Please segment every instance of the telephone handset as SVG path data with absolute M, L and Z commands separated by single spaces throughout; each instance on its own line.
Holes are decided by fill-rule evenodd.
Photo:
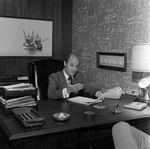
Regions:
M 105 97 L 105 98 L 114 99 L 120 99 L 120 98 L 123 93 L 123 91 L 121 87 L 113 87 L 115 88 L 111 89 L 104 93 Z

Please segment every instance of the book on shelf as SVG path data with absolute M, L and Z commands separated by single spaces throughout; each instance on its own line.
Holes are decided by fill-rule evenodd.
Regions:
M 147 104 L 146 103 L 138 102 L 130 102 L 132 103 L 125 104 L 124 107 L 127 108 L 137 110 L 141 110 L 147 107 Z

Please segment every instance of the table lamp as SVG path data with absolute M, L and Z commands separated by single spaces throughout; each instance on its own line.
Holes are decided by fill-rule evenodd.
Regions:
M 132 51 L 131 66 L 132 71 L 139 72 L 150 72 L 150 43 L 138 43 L 140 44 L 135 44 L 133 47 Z M 150 77 L 145 77 L 147 78 L 142 78 L 139 82 L 138 84 L 139 88 L 139 95 L 137 99 L 135 99 L 141 102 L 150 102 L 150 99 L 148 94 L 148 90 L 150 82 Z

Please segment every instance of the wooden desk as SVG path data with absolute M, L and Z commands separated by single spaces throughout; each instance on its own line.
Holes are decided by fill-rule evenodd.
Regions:
M 89 149 L 92 145 L 92 149 L 98 149 L 103 148 L 108 149 L 106 148 L 112 149 L 114 148 L 111 133 L 112 126 L 116 123 L 120 121 L 125 121 L 146 132 L 150 135 L 150 106 L 143 110 L 139 111 L 131 110 L 123 108 L 123 104 L 133 101 L 133 97 L 129 96 L 122 96 L 121 100 L 110 100 L 106 99 L 102 104 L 107 107 L 104 109 L 97 109 L 90 106 L 82 105 L 70 102 L 63 100 L 46 100 L 40 101 L 39 106 L 39 111 L 46 119 L 46 123 L 40 127 L 26 128 L 20 124 L 20 122 L 15 118 L 13 114 L 6 115 L 0 110 L 0 125 L 1 137 L 0 148 L 6 149 L 4 147 L 12 149 Z M 68 112 L 71 116 L 70 120 L 66 122 L 58 122 L 53 119 L 52 115 L 58 112 Z M 113 114 L 111 111 L 115 102 L 121 103 L 120 107 L 121 109 L 121 114 Z M 89 119 L 84 117 L 84 111 L 94 111 L 96 114 L 93 119 Z

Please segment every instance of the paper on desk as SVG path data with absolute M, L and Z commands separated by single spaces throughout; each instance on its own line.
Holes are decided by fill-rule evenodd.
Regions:
M 90 105 L 90 103 L 95 103 L 96 100 L 96 99 L 89 98 L 80 96 L 76 96 L 78 97 L 75 97 L 67 99 L 69 101 L 71 101 L 77 103 L 88 105 Z M 97 101 L 96 103 L 101 102 L 101 100 Z
M 1 87 L 5 88 L 6 89 L 11 89 L 9 90 L 14 89 L 27 88 L 32 88 L 34 86 L 32 84 L 28 83 L 19 83 L 17 84 L 8 85 L 4 86 L 0 86 Z
M 20 97 L 7 100 L 7 101 L 1 97 L 0 98 L 0 102 L 4 104 L 6 108 L 9 108 L 23 106 L 29 106 L 37 104 L 35 103 L 35 99 L 31 96 L 23 96 L 25 97 Z

